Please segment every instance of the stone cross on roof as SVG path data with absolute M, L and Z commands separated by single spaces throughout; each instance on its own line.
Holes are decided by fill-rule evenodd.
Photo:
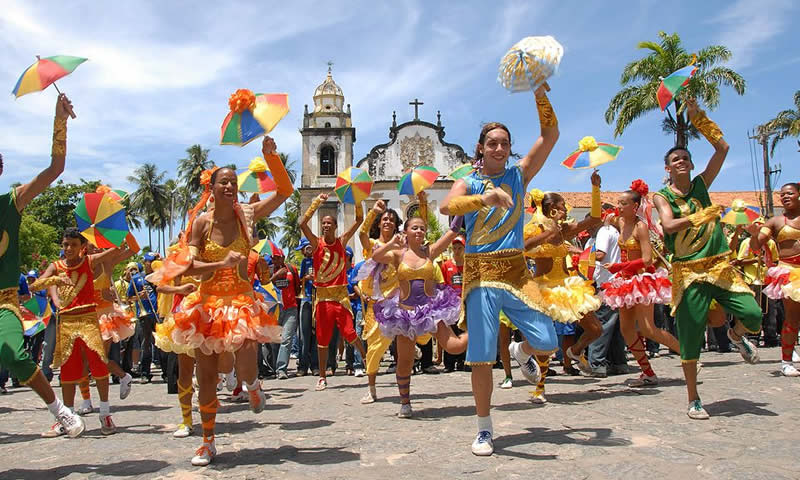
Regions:
M 416 98 L 413 102 L 409 102 L 409 105 L 413 105 L 415 109 L 415 114 L 414 121 L 419 120 L 418 113 L 418 108 L 419 106 L 424 104 L 425 103 L 421 102 Z

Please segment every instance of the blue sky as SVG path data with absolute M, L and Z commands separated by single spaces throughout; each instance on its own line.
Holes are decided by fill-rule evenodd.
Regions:
M 325 77 L 327 60 L 334 61 L 334 76 L 352 107 L 353 123 L 357 131 L 356 160 L 386 138 L 393 110 L 397 110 L 399 123 L 414 116 L 408 102 L 417 97 L 426 104 L 419 109 L 421 118 L 433 122 L 440 109 L 449 140 L 472 152 L 482 122 L 501 121 L 510 126 L 516 150 L 527 151 L 539 130 L 532 94 L 509 94 L 496 82 L 498 60 L 513 43 L 528 35 L 553 35 L 566 47 L 559 74 L 551 80 L 551 100 L 560 119 L 561 138 L 547 165 L 531 185 L 546 190 L 589 190 L 588 172 L 568 172 L 559 164 L 585 134 L 626 147 L 617 161 L 603 168 L 604 189 L 620 190 L 640 176 L 655 189 L 663 177 L 662 156 L 672 140 L 660 132 L 661 113 L 654 112 L 637 121 L 617 139 L 602 117 L 609 100 L 619 88 L 619 75 L 625 64 L 643 55 L 635 46 L 641 40 L 657 40 L 657 31 L 678 32 L 689 51 L 713 44 L 725 44 L 735 54 L 729 65 L 746 77 L 748 90 L 742 98 L 725 89 L 720 107 L 709 115 L 721 125 L 732 147 L 724 171 L 713 188 L 717 190 L 753 190 L 748 129 L 792 105 L 792 95 L 800 86 L 800 60 L 791 26 L 800 8 L 791 0 L 731 1 L 614 2 L 542 1 L 514 2 L 383 2 L 157 2 L 28 2 L 5 0 L 0 18 L 0 78 L 9 92 L 35 55 L 69 54 L 91 59 L 58 84 L 72 99 L 79 118 L 70 123 L 67 181 L 99 178 L 117 188 L 127 188 L 126 178 L 139 163 L 155 162 L 172 175 L 187 146 L 197 143 L 211 149 L 211 158 L 220 164 L 235 163 L 243 168 L 259 151 L 256 142 L 245 148 L 218 145 L 220 125 L 227 111 L 227 97 L 238 88 L 289 93 L 291 112 L 273 132 L 279 147 L 300 165 L 303 104 L 311 104 L 313 90 Z M 5 157 L 6 171 L 0 179 L 0 191 L 17 181 L 29 181 L 49 160 L 54 90 L 15 99 L 10 95 L 0 96 L 0 150 Z M 796 141 L 790 139 L 777 149 L 775 161 L 783 164 L 782 182 L 800 178 Z M 691 144 L 700 169 L 712 150 L 703 140 Z

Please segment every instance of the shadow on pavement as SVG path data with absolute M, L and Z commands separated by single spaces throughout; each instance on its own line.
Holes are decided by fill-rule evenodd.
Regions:
M 508 450 L 508 448 L 520 445 L 531 445 L 537 443 L 548 443 L 558 445 L 573 444 L 585 446 L 608 447 L 622 447 L 632 445 L 628 439 L 613 437 L 613 430 L 609 428 L 587 428 L 554 430 L 534 427 L 526 429 L 530 433 L 524 433 L 513 435 L 507 435 L 499 437 L 494 440 L 495 454 L 502 456 L 507 456 L 533 460 L 549 460 L 556 459 L 558 455 L 540 455 Z
M 39 434 L 12 434 L 4 432 L 0 432 L 0 444 L 7 444 L 20 443 L 27 442 L 44 438 Z M 43 425 L 41 430 L 44 431 L 47 427 Z M 4 477 L 0 473 L 0 478 Z
M 125 461 L 108 464 L 92 465 L 86 464 L 64 465 L 48 469 L 14 469 L 4 472 L 0 472 L 0 477 L 18 479 L 38 479 L 61 478 L 75 473 L 89 475 L 116 477 L 122 477 L 151 474 L 169 466 L 167 462 L 156 460 L 149 460 L 145 461 Z
M 741 415 L 750 414 L 760 416 L 779 416 L 774 412 L 761 407 L 770 405 L 766 403 L 758 403 L 743 399 L 729 399 L 727 400 L 719 401 L 705 405 L 705 408 L 711 416 L 733 417 Z
M 244 449 L 237 452 L 222 452 L 216 456 L 211 468 L 215 470 L 228 468 L 232 465 L 277 465 L 289 461 L 295 463 L 307 465 L 326 465 L 360 461 L 360 454 L 345 450 L 339 447 L 318 447 L 300 448 L 288 445 L 277 448 L 268 448 Z
M 128 411 L 134 411 L 138 412 L 147 411 L 153 412 L 154 411 L 161 411 L 170 409 L 172 406 L 161 405 L 143 404 L 124 404 L 120 405 L 113 405 L 113 412 Z

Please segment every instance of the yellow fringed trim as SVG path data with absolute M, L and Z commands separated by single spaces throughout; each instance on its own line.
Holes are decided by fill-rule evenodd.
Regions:
M 464 215 L 468 213 L 480 210 L 484 206 L 481 195 L 465 195 L 451 198 L 448 204 L 448 208 L 450 215 Z
M 96 313 L 93 309 L 82 313 L 66 313 L 62 311 L 59 315 L 56 345 L 53 362 L 53 367 L 61 367 L 68 359 L 71 353 L 75 340 L 80 338 L 84 341 L 88 348 L 98 354 L 100 358 L 104 363 L 108 362 L 99 326 Z
M 672 306 L 672 316 L 676 313 L 677 309 L 681 302 L 684 291 L 695 282 L 706 282 L 733 293 L 747 293 L 752 295 L 753 293 L 736 269 L 731 266 L 728 260 L 729 251 L 721 254 L 705 258 L 683 262 L 676 261 L 672 263 Z
M 705 111 L 699 110 L 691 120 L 691 122 L 700 133 L 713 145 L 717 144 L 723 137 L 723 133 L 717 124 L 706 116 Z
M 537 111 L 539 116 L 540 124 L 543 127 L 553 127 L 558 125 L 558 120 L 546 94 L 541 96 L 536 98 Z

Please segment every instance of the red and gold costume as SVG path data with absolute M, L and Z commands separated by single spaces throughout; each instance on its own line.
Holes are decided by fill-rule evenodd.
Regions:
M 175 325 L 172 335 L 172 341 L 200 350 L 207 355 L 237 351 L 248 339 L 263 343 L 275 343 L 281 340 L 281 328 L 278 324 L 278 308 L 270 310 L 263 300 L 262 296 L 254 291 L 249 279 L 241 277 L 238 267 L 218 268 L 211 278 L 200 282 L 199 289 L 182 300 L 179 311 L 174 314 Z M 244 226 L 240 227 L 239 235 L 229 246 L 222 246 L 210 239 L 214 221 L 199 250 L 197 259 L 202 262 L 221 262 L 231 250 L 246 257 L 250 249 L 249 238 Z
M 327 347 L 332 337 L 334 325 L 338 326 L 340 332 L 348 343 L 352 343 L 357 336 L 353 326 L 353 313 L 349 299 L 347 275 L 347 257 L 344 247 L 338 237 L 331 245 L 325 242 L 324 237 L 320 237 L 312 258 L 315 275 L 316 296 L 314 306 L 317 341 L 319 346 Z
M 608 271 L 616 275 L 601 286 L 601 297 L 604 303 L 613 308 L 632 308 L 638 305 L 669 304 L 672 299 L 672 285 L 669 279 L 669 272 L 663 267 L 656 268 L 653 266 L 645 267 L 643 260 L 629 261 L 630 253 L 635 252 L 641 256 L 641 247 L 635 235 L 631 234 L 626 240 L 618 239 L 622 263 L 612 265 Z
M 58 293 L 62 307 L 58 314 L 58 324 L 56 346 L 54 354 L 53 367 L 61 367 L 61 383 L 78 383 L 83 376 L 83 355 L 87 357 L 90 371 L 95 380 L 108 377 L 107 360 L 98 320 L 95 300 L 94 277 L 89 259 L 85 256 L 75 267 L 68 266 L 65 261 L 59 261 L 54 264 L 58 274 L 69 277 L 73 285 L 58 286 Z

